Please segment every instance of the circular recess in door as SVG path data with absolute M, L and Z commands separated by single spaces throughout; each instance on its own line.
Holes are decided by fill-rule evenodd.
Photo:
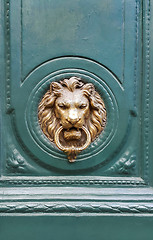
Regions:
M 36 83 L 29 97 L 27 102 L 25 119 L 29 134 L 40 151 L 35 152 L 30 147 L 30 149 L 39 159 L 41 161 L 49 166 L 52 166 L 60 169 L 71 170 L 88 169 L 105 162 L 112 153 L 114 152 L 121 142 L 123 137 L 124 131 L 120 132 L 119 126 L 120 122 L 124 120 L 126 113 L 124 108 L 124 115 L 123 113 L 123 109 L 119 107 L 120 103 L 118 100 L 118 94 L 120 94 L 120 99 L 123 99 L 123 90 L 120 84 L 113 74 L 106 69 L 105 67 L 90 60 L 79 58 L 63 58 L 50 61 L 41 66 L 32 73 L 29 76 L 26 80 L 30 82 L 30 79 Z M 67 158 L 63 152 L 57 148 L 58 147 L 46 137 L 41 128 L 38 119 L 38 107 L 43 96 L 49 90 L 51 82 L 58 82 L 64 79 L 69 79 L 73 77 L 80 78 L 85 83 L 92 83 L 104 102 L 107 113 L 107 122 L 105 128 L 93 142 L 89 145 L 87 149 L 82 151 L 77 157 L 75 163 L 68 163 Z M 44 77 L 36 79 L 38 75 L 38 72 L 43 73 Z M 127 127 L 127 121 L 124 122 L 123 126 Z M 38 152 L 41 151 L 41 160 L 38 153 Z

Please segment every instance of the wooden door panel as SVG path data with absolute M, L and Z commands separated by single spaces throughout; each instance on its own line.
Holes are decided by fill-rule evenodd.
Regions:
M 1 129 L 0 202 L 0 218 L 2 239 L 12 239 L 19 238 L 23 233 L 24 239 L 33 237 L 39 239 L 46 234 L 46 239 L 50 238 L 52 231 L 53 239 L 67 238 L 82 239 L 86 236 L 90 239 L 101 239 L 127 239 L 130 228 L 131 239 L 144 239 L 145 234 L 147 240 L 151 239 L 152 207 L 152 179 L 153 164 L 152 139 L 152 93 L 153 87 L 152 80 L 152 20 L 152 0 L 93 0 L 45 0 L 1 0 L 1 29 L 1 48 L 0 52 L 2 69 L 1 73 Z M 78 154 L 75 162 L 71 163 L 67 160 L 67 155 L 56 146 L 55 142 L 48 139 L 41 129 L 38 117 L 38 107 L 44 95 L 49 89 L 51 84 L 76 76 L 85 84 L 90 83 L 103 100 L 107 112 L 106 124 L 104 128 L 89 146 Z M 36 235 L 36 227 L 39 223 L 40 235 Z M 90 103 L 90 117 L 93 109 Z M 21 231 L 17 232 L 18 223 Z M 7 224 L 10 231 L 6 232 Z M 61 234 L 65 228 L 65 235 Z M 33 234 L 26 233 L 31 230 Z M 113 230 L 108 232 L 109 227 Z
M 98 1 L 93 2 L 87 0 L 88 8 L 84 7 L 85 2 L 75 1 L 62 1 L 57 3 L 53 1 L 48 1 L 44 3 L 41 1 L 19 1 L 7 2 L 5 6 L 6 16 L 6 34 L 7 38 L 6 47 L 7 67 L 6 102 L 6 110 L 8 114 L 5 116 L 7 123 L 5 127 L 7 134 L 4 137 L 7 145 L 6 152 L 6 162 L 3 170 L 6 174 L 25 175 L 45 175 L 52 176 L 67 175 L 98 176 L 97 181 L 102 180 L 102 176 L 109 176 L 132 177 L 133 182 L 144 184 L 139 172 L 143 171 L 143 164 L 139 165 L 143 159 L 138 161 L 141 148 L 140 131 L 141 125 L 140 125 L 142 106 L 140 99 L 141 93 L 141 67 L 142 31 L 141 27 L 142 15 L 142 9 L 141 2 L 137 2 L 131 9 L 131 1 L 127 2 L 122 1 L 115 5 L 114 1 Z M 68 164 L 65 155 L 53 145 L 50 142 L 41 131 L 38 121 L 38 106 L 44 93 L 48 90 L 50 83 L 70 76 L 76 76 L 81 78 L 86 82 L 93 83 L 96 89 L 102 96 L 106 105 L 107 119 L 107 124 L 102 134 L 84 151 L 79 154 L 78 159 L 74 164 Z M 17 157 L 17 166 L 13 167 Z M 6 130 L 10 125 L 10 131 Z
M 98 240 L 102 239 L 117 240 L 128 240 L 130 235 L 131 240 L 139 239 L 140 240 L 146 239 L 148 240 L 152 240 L 152 218 L 148 217 L 141 217 L 135 216 L 135 218 L 131 217 L 127 217 L 123 216 L 119 218 L 115 218 L 111 216 L 89 216 L 82 216 L 81 218 L 77 218 L 73 216 L 69 217 L 61 216 L 61 217 L 39 216 L 34 216 L 30 217 L 26 216 L 22 216 L 18 217 L 14 216 L 10 217 L 6 216 L 2 217 L 2 221 L 1 226 L 3 230 L 1 237 L 4 239 L 12 240 L 22 238 L 23 240 L 30 239 L 36 240 L 41 239 L 45 237 L 46 240 L 55 239 L 72 239 L 76 240 L 81 239 L 91 239 L 95 238 Z M 89 231 L 89 226 L 93 230 Z M 10 226 L 8 232 L 8 225 Z

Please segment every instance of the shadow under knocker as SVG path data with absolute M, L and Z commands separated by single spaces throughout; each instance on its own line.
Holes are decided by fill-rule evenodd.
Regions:
M 84 150 L 89 146 L 91 142 L 95 140 L 98 135 L 102 132 L 105 127 L 106 123 L 106 109 L 103 101 L 101 97 L 94 87 L 93 83 L 83 83 L 81 79 L 77 77 L 72 77 L 69 79 L 65 79 L 58 82 L 53 82 L 50 84 L 50 88 L 45 94 L 39 104 L 38 111 L 39 124 L 43 132 L 51 142 L 55 143 L 58 148 L 66 153 L 68 157 L 69 162 L 74 162 L 76 158 L 77 154 Z

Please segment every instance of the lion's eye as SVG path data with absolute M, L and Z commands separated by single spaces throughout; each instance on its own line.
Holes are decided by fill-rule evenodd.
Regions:
M 67 106 L 62 104 L 57 105 L 62 109 L 64 110 L 67 109 Z
M 87 105 L 85 104 L 81 104 L 79 107 L 79 109 L 83 109 L 86 108 Z

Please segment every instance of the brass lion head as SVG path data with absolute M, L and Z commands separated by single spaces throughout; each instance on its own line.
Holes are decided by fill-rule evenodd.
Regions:
M 93 84 L 89 83 L 83 83 L 80 78 L 76 77 L 72 77 L 69 79 L 65 79 L 58 82 L 52 82 L 50 85 L 50 89 L 46 92 L 41 101 L 38 108 L 38 116 L 40 125 L 43 132 L 51 142 L 55 143 L 58 148 L 63 151 L 68 155 L 69 162 L 74 162 L 78 153 L 87 148 L 90 144 L 103 130 L 106 124 L 106 111 L 104 103 L 102 99 L 98 93 L 95 89 Z

